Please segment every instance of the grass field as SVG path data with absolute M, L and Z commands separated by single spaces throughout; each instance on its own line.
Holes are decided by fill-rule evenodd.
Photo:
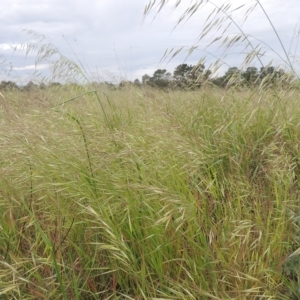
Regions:
M 62 87 L 55 90 L 39 90 L 28 92 L 1 92 L 0 105 L 0 299 L 228 299 L 300 299 L 300 266 L 297 254 L 288 257 L 299 248 L 300 121 L 299 92 L 282 92 L 270 90 L 265 92 L 209 90 L 167 92 L 130 87 L 113 91 L 104 89 L 75 98 L 87 90 Z

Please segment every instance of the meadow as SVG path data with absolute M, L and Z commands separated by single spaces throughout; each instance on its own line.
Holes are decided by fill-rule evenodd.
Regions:
M 300 126 L 299 91 L 255 90 L 225 91 L 220 89 L 206 88 L 194 91 L 163 91 L 146 88 L 126 87 L 116 90 L 103 88 L 62 86 L 51 89 L 28 91 L 1 91 L 0 107 L 0 299 L 8 299 L 237 299 L 299 299 L 300 262 L 298 256 L 300 232 L 299 227 L 299 201 L 300 167 L 299 148 Z

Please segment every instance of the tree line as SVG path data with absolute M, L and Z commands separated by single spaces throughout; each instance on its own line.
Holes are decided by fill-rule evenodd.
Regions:
M 36 84 L 31 81 L 30 81 L 25 85 L 19 86 L 21 85 L 19 85 L 13 81 L 1 81 L 0 86 L 0 91 L 3 90 L 13 90 L 28 91 L 40 89 L 45 90 L 43 89 L 57 87 L 62 85 L 61 83 L 57 82 L 52 82 L 46 85 L 45 83 Z
M 272 66 L 262 67 L 259 69 L 255 67 L 249 67 L 244 71 L 236 67 L 229 67 L 223 76 L 213 77 L 213 73 L 210 69 L 206 69 L 204 64 L 195 65 L 181 64 L 177 66 L 172 74 L 165 69 L 159 69 L 154 72 L 152 76 L 146 74 L 142 76 L 142 83 L 137 78 L 133 83 L 136 85 L 147 85 L 160 88 L 177 88 L 181 89 L 190 88 L 194 89 L 199 88 L 206 84 L 213 85 L 222 88 L 226 88 L 232 86 L 241 86 L 250 87 L 257 86 L 261 84 L 268 87 L 274 86 L 274 85 L 283 87 L 289 84 L 292 78 L 281 69 Z
M 206 69 L 204 64 L 193 65 L 184 63 L 177 66 L 172 73 L 169 72 L 165 69 L 157 69 L 152 76 L 146 74 L 142 76 L 142 81 L 136 79 L 132 82 L 127 80 L 121 81 L 121 84 L 114 84 L 107 82 L 101 83 L 93 82 L 92 84 L 95 88 L 104 85 L 112 89 L 129 85 L 142 86 L 150 86 L 155 88 L 168 89 L 197 89 L 202 87 L 207 84 L 222 88 L 226 88 L 234 86 L 239 87 L 254 87 L 260 85 L 267 87 L 277 86 L 285 88 L 289 87 L 293 77 L 289 74 L 285 73 L 283 69 L 276 68 L 273 66 L 262 67 L 259 69 L 255 67 L 249 67 L 244 71 L 236 67 L 229 67 L 223 76 L 214 77 L 213 73 L 210 69 Z M 62 84 L 58 82 L 51 82 L 46 85 L 45 83 L 36 84 L 30 81 L 25 85 L 19 87 L 14 81 L 1 81 L 0 86 L 0 90 L 20 90 L 29 91 L 31 90 L 51 88 L 61 86 Z

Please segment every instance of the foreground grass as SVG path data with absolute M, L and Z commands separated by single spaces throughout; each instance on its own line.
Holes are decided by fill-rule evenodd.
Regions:
M 299 211 L 299 148 L 300 126 L 299 95 L 293 93 L 282 95 L 272 91 L 261 94 L 245 92 L 223 94 L 219 91 L 177 92 L 166 93 L 139 89 L 130 89 L 119 91 L 100 91 L 86 95 L 62 105 L 57 105 L 78 95 L 80 91 L 64 90 L 29 93 L 6 93 L 1 101 L 0 154 L 0 299 L 298 299 L 298 256 L 287 257 L 299 247 L 298 215 Z

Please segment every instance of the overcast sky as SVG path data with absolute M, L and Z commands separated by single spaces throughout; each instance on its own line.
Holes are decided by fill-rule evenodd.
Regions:
M 87 0 L 81 1 L 59 0 L 7 0 L 0 3 L 0 62 L 0 79 L 7 78 L 9 69 L 10 78 L 23 82 L 30 79 L 40 78 L 35 71 L 47 73 L 50 61 L 45 61 L 35 65 L 36 54 L 32 52 L 26 57 L 26 52 L 20 50 L 21 46 L 29 42 L 34 43 L 39 40 L 23 30 L 32 30 L 43 35 L 47 38 L 43 43 L 50 43 L 58 49 L 60 53 L 72 60 L 83 65 L 87 73 L 95 79 L 116 80 L 123 78 L 130 80 L 139 79 L 146 73 L 150 75 L 158 68 L 165 68 L 172 73 L 175 66 L 183 62 L 187 54 L 186 50 L 171 60 L 159 63 L 166 50 L 183 46 L 187 49 L 195 44 L 199 47 L 185 62 L 195 65 L 198 60 L 206 56 L 205 65 L 209 66 L 225 51 L 218 46 L 207 47 L 212 40 L 217 37 L 217 33 L 210 33 L 201 41 L 197 43 L 197 38 L 201 32 L 203 23 L 213 8 L 212 4 L 208 4 L 193 15 L 189 21 L 173 30 L 177 20 L 189 4 L 198 1 L 184 1 L 176 10 L 172 9 L 173 0 L 160 12 L 154 20 L 155 10 L 143 21 L 143 12 L 149 0 Z M 287 50 L 291 49 L 290 58 L 294 60 L 293 54 L 299 56 L 295 31 L 299 30 L 300 4 L 299 0 L 260 0 L 275 26 Z M 281 46 L 272 28 L 258 5 L 243 25 L 244 32 L 261 40 L 276 51 L 279 55 L 284 56 Z M 244 57 L 242 53 L 243 48 L 237 47 L 228 52 L 225 62 L 231 66 L 240 66 Z M 242 13 L 256 1 L 239 0 L 229 1 L 235 8 L 247 2 L 247 7 L 238 14 L 233 14 L 234 19 L 240 24 Z M 275 65 L 280 63 L 277 54 L 265 48 L 266 52 L 265 64 L 267 59 L 273 59 Z M 232 35 L 240 32 L 234 25 L 229 28 L 228 33 Z M 214 3 L 219 5 L 226 2 L 221 0 L 215 0 Z M 299 70 L 299 66 L 295 60 L 293 65 Z M 220 71 L 225 71 L 229 67 L 225 65 Z M 258 62 L 254 60 L 253 64 L 259 66 Z

